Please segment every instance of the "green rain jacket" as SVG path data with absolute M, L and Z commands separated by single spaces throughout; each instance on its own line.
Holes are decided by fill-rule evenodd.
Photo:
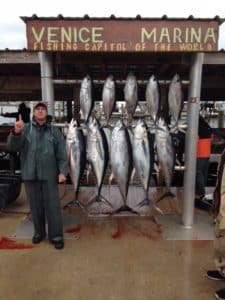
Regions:
M 45 124 L 41 126 L 33 119 L 30 123 L 25 124 L 23 131 L 19 136 L 12 133 L 8 136 L 7 145 L 9 150 L 12 151 L 20 152 L 22 180 L 57 180 L 58 174 L 63 174 L 66 176 L 68 172 L 68 167 L 66 150 L 65 141 L 63 136 L 59 129 L 51 124 L 51 118 L 49 115 Z

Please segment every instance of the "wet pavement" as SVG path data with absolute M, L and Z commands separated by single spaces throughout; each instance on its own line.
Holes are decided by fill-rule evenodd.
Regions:
M 64 250 L 57 250 L 46 240 L 30 249 L 10 249 L 0 250 L 0 293 L 2 299 L 18 300 L 23 299 L 48 299 L 117 300 L 146 300 L 156 300 L 162 299 L 181 300 L 214 299 L 214 291 L 223 287 L 225 283 L 211 281 L 204 276 L 205 270 L 214 268 L 213 259 L 213 228 L 212 219 L 207 213 L 196 210 L 195 215 L 195 223 L 191 231 L 183 228 L 179 214 L 181 198 L 177 192 L 177 197 L 171 200 L 172 207 L 165 199 L 159 206 L 164 210 L 165 215 L 151 213 L 140 216 L 129 214 L 97 216 L 86 216 L 78 207 L 64 210 L 64 228 L 66 233 L 65 246 Z M 30 225 L 30 221 L 26 214 L 10 214 L 0 214 L 0 238 L 6 237 L 11 238 L 21 228 L 21 224 L 25 222 L 25 232 Z M 19 199 L 7 208 L 12 211 L 28 212 L 29 208 L 24 193 L 23 188 Z M 18 235 L 15 240 L 15 244 L 31 245 L 30 237 L 32 230 L 23 237 Z M 62 205 L 72 198 L 70 187 L 62 200 Z M 63 189 L 59 192 L 63 197 Z M 91 192 L 85 188 L 85 193 Z

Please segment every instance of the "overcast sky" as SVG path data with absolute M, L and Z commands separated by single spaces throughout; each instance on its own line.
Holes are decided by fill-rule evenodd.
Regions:
M 192 15 L 196 18 L 213 18 L 217 15 L 221 18 L 225 18 L 225 0 L 212 0 L 210 3 L 196 0 L 191 0 L 185 1 L 179 0 L 157 0 L 152 4 L 153 1 L 147 0 L 138 0 L 134 1 L 122 0 L 105 1 L 107 0 L 65 0 L 57 1 L 39 0 L 33 1 L 29 0 L 6 0 L 1 7 L 0 16 L 0 49 L 18 49 L 27 48 L 26 34 L 25 25 L 19 16 L 24 16 L 31 17 L 34 13 L 39 17 L 57 17 L 60 13 L 65 17 L 83 17 L 86 13 L 91 17 L 109 17 L 112 13 L 117 17 L 135 17 L 139 14 L 143 17 L 161 17 L 166 14 L 169 18 L 176 17 L 186 18 L 190 15 Z M 225 49 L 225 24 L 220 26 L 219 35 L 219 49 Z

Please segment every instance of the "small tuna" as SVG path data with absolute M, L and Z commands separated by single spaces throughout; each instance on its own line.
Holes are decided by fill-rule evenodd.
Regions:
M 126 107 L 128 116 L 128 122 L 131 123 L 133 115 L 135 111 L 138 101 L 138 87 L 136 78 L 133 73 L 130 72 L 127 77 L 126 80 L 124 90 L 124 95 L 126 103 Z
M 107 125 L 109 122 L 109 120 L 112 113 L 113 109 L 115 105 L 115 83 L 112 75 L 109 75 L 105 81 L 104 84 L 102 93 L 103 109 L 104 113 L 106 117 Z
M 146 100 L 148 111 L 152 120 L 153 120 L 155 124 L 157 119 L 160 106 L 160 100 L 159 87 L 157 79 L 154 74 L 149 79 L 146 88 Z
M 81 119 L 84 120 L 85 123 L 87 123 L 91 113 L 93 107 L 92 90 L 92 86 L 91 79 L 89 75 L 87 75 L 82 81 L 80 91 L 80 109 Z
M 142 206 L 146 204 L 149 205 L 150 201 L 148 195 L 148 191 L 151 177 L 153 169 L 154 157 L 153 150 L 153 146 L 151 142 L 150 135 L 148 131 L 147 127 L 144 121 L 140 119 L 134 129 L 133 142 L 133 156 L 135 168 L 137 172 L 138 176 L 140 180 L 145 193 L 145 199 L 138 204 L 138 206 Z
M 157 200 L 159 201 L 165 197 L 170 196 L 175 196 L 171 193 L 170 188 L 173 176 L 175 160 L 175 154 L 171 136 L 167 126 L 164 120 L 160 118 L 158 121 L 155 134 L 155 140 L 158 159 L 158 162 L 161 170 L 162 170 L 165 181 L 166 187 L 166 191 L 164 195 Z
M 95 202 L 103 202 L 112 207 L 111 203 L 101 195 L 101 190 L 108 162 L 109 156 L 107 142 L 104 132 L 100 127 L 100 125 L 97 119 L 90 116 L 87 131 L 87 159 L 90 164 L 96 179 L 97 187 L 97 194 L 88 204 L 88 206 Z
M 112 172 L 117 181 L 119 189 L 123 199 L 123 205 L 117 212 L 126 210 L 133 211 L 130 207 L 127 206 L 127 197 L 129 185 L 132 169 L 133 162 L 132 155 L 132 151 L 131 144 L 128 132 L 122 120 L 118 120 L 115 126 L 112 131 L 111 140 L 111 152 L 110 150 L 111 166 Z
M 169 89 L 168 97 L 169 113 L 171 117 L 171 127 L 173 132 L 177 132 L 178 124 L 179 119 L 183 105 L 182 94 L 182 86 L 180 76 L 177 74 L 175 74 L 170 84 Z

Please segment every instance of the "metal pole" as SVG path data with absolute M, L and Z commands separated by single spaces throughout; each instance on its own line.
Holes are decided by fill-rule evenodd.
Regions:
M 50 53 L 40 52 L 39 53 L 39 57 L 41 68 L 41 76 L 42 96 L 42 101 L 43 101 L 47 102 L 48 106 L 48 111 L 50 115 L 54 117 L 54 94 L 53 75 L 53 71 L 52 56 Z
M 186 135 L 185 148 L 185 162 L 184 185 L 184 194 L 182 216 L 182 221 L 185 227 L 190 228 L 192 227 L 194 219 L 194 204 L 195 188 L 196 166 L 196 156 L 197 144 L 198 128 L 198 124 L 200 104 L 200 92 L 201 88 L 202 68 L 204 56 L 204 53 L 198 53 L 194 54 L 190 72 L 190 84 L 188 94 L 188 108 L 187 121 L 188 127 Z

